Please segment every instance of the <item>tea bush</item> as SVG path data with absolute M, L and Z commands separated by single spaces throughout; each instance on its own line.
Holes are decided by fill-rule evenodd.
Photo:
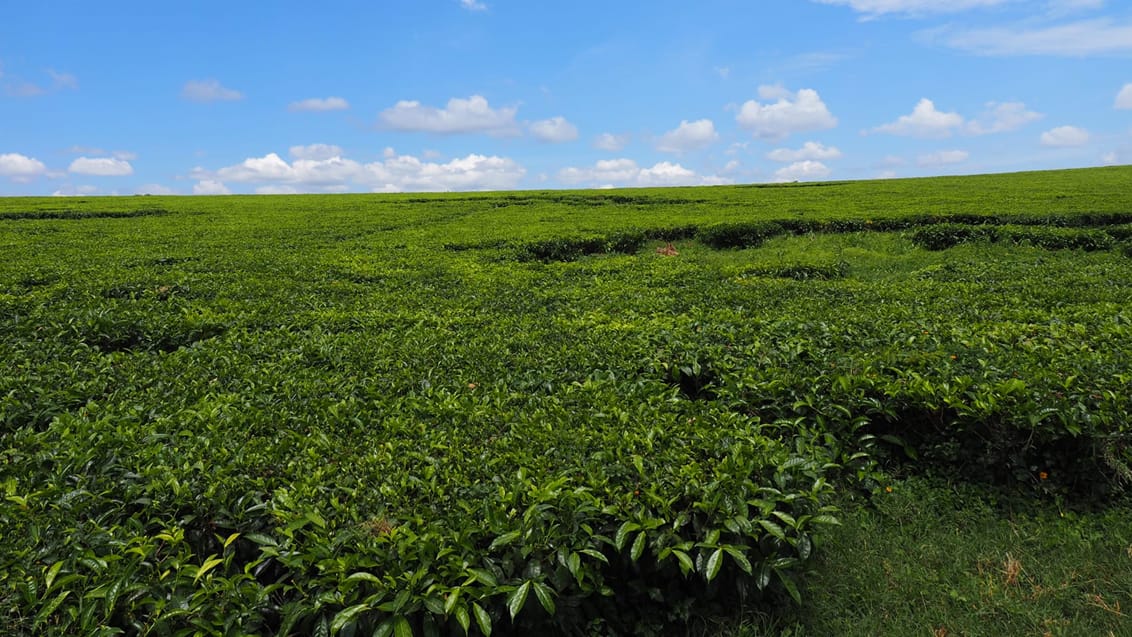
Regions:
M 799 579 L 841 515 L 830 503 L 881 489 L 881 466 L 897 472 L 937 471 L 1030 498 L 1096 506 L 1127 496 L 1132 462 L 1128 406 L 1132 263 L 1115 248 L 1129 208 L 1128 168 L 894 182 L 616 192 L 176 198 L 74 200 L 67 208 L 84 221 L 51 217 L 58 199 L 0 200 L 0 211 L 46 213 L 0 225 L 0 356 L 0 633 L 23 634 L 671 634 L 732 607 L 779 609 L 800 599 Z M 663 257 L 646 248 L 649 241 L 682 241 Z M 169 214 L 130 214 L 157 205 Z

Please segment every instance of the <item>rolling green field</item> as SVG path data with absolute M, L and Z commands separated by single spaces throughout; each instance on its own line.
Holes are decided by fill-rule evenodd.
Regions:
M 721 634 L 751 635 L 1132 635 L 1132 422 L 1132 166 L 1101 169 L 888 181 L 671 189 L 467 194 L 0 199 L 0 634 L 175 635 Z

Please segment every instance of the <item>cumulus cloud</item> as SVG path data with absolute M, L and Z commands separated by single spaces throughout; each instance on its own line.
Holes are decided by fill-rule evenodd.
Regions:
M 719 136 L 711 119 L 702 119 L 692 122 L 683 119 L 677 128 L 667 132 L 658 139 L 656 149 L 662 152 L 679 153 L 702 149 L 718 141 Z
M 116 192 L 108 193 L 100 193 L 98 187 L 93 185 L 84 185 L 74 186 L 69 184 L 63 186 L 52 193 L 52 197 L 84 196 L 99 195 L 103 195 L 107 194 L 116 195 Z
M 460 5 L 465 9 L 472 11 L 484 11 L 488 8 L 486 4 L 477 0 L 459 0 Z
M 204 103 L 218 101 L 233 101 L 243 99 L 243 94 L 239 91 L 222 86 L 218 80 L 210 79 L 189 81 L 183 86 L 181 94 L 183 98 L 192 101 Z
M 470 133 L 485 133 L 493 135 L 516 135 L 519 129 L 515 119 L 517 107 L 492 108 L 484 96 L 474 95 L 466 99 L 451 98 L 444 109 L 424 105 L 417 101 L 400 101 L 380 114 L 379 119 L 383 126 L 395 130 L 447 134 Z
M 931 99 L 923 98 L 917 103 L 911 114 L 900 116 L 896 121 L 876 127 L 873 132 L 912 137 L 935 138 L 950 137 L 955 130 L 962 129 L 965 123 L 964 118 L 955 112 L 942 112 L 937 110 Z
M 1132 109 L 1132 83 L 1128 83 L 1120 90 L 1115 100 L 1114 107 L 1117 109 Z
M 969 122 L 967 126 L 967 132 L 974 135 L 981 135 L 1013 131 L 1035 121 L 1042 119 L 1043 115 L 1034 111 L 1028 110 L 1023 102 L 987 102 L 986 111 L 976 120 Z
M 953 13 L 977 8 L 990 7 L 1006 3 L 1011 0 L 951 0 L 944 2 L 937 0 L 815 0 L 822 4 L 842 6 L 846 6 L 857 12 L 872 16 L 878 16 L 888 14 L 918 15 L 944 13 Z
M 48 169 L 41 161 L 18 153 L 0 154 L 0 176 L 9 178 L 14 181 L 23 183 L 46 173 Z
M 838 147 L 828 147 L 816 142 L 808 141 L 799 149 L 778 148 L 770 152 L 766 155 L 769 160 L 786 163 L 808 160 L 828 160 L 840 158 L 842 154 Z
M 624 148 L 630 141 L 630 136 L 627 134 L 619 134 L 603 133 L 596 137 L 593 143 L 593 147 L 602 150 L 610 152 L 618 152 Z
M 1088 131 L 1082 128 L 1074 126 L 1063 126 L 1054 128 L 1043 133 L 1040 137 L 1040 143 L 1044 146 L 1057 148 L 1082 146 L 1088 143 L 1090 139 Z
M 1034 27 L 1027 23 L 1021 26 L 998 27 L 964 30 L 938 30 L 930 38 L 953 48 L 981 55 L 994 56 L 1040 55 L 1077 57 L 1110 54 L 1121 54 L 1132 52 L 1132 21 L 1116 22 L 1108 17 L 1040 27 Z
M 362 166 L 357 162 L 337 156 L 333 156 L 325 159 L 296 159 L 293 163 L 289 163 L 274 152 L 261 157 L 246 159 L 239 164 L 222 168 L 215 172 L 215 178 L 225 182 L 248 183 L 271 181 L 299 183 L 312 186 L 336 184 L 356 178 L 362 171 Z
M 3 86 L 3 91 L 6 95 L 14 97 L 35 97 L 65 90 L 78 90 L 79 86 L 77 77 L 69 73 L 58 72 L 52 69 L 46 69 L 46 73 L 52 80 L 48 83 L 44 84 L 37 82 L 29 81 L 17 76 L 8 76 L 8 80 Z M 2 69 L 0 69 L 0 79 L 5 77 Z
M 238 164 L 221 168 L 213 172 L 198 168 L 192 172 L 199 179 L 220 182 L 258 184 L 257 192 L 335 192 L 366 190 L 382 192 L 511 189 L 517 187 L 526 172 L 525 168 L 509 158 L 473 154 L 443 163 L 424 161 L 413 156 L 397 155 L 391 148 L 384 154 L 383 160 L 365 164 L 337 155 L 327 157 L 329 147 L 316 149 L 313 154 L 323 159 L 298 159 L 288 162 L 275 153 L 246 159 Z M 311 154 L 310 147 L 297 147 L 300 155 Z
M 364 180 L 374 186 L 375 191 L 503 190 L 516 188 L 526 173 L 526 169 L 510 158 L 470 154 L 463 158 L 453 159 L 445 163 L 427 162 L 412 156 L 401 156 L 366 165 L 367 174 Z
M 295 159 L 318 160 L 324 160 L 344 155 L 342 148 L 336 145 L 323 144 L 317 143 L 318 144 L 290 146 L 289 151 L 290 156 Z
M 193 186 L 193 195 L 227 195 L 232 193 L 221 181 L 209 179 L 203 179 Z
M 961 150 L 945 150 L 919 156 L 917 159 L 917 164 L 922 167 L 939 166 L 957 164 L 966 161 L 969 157 L 969 152 Z
M 78 90 L 79 86 L 77 77 L 71 73 L 58 72 L 49 68 L 47 72 L 52 79 L 52 87 L 56 90 L 68 89 L 73 90 Z
M 560 170 L 558 174 L 558 180 L 566 184 L 571 185 L 589 182 L 614 182 L 623 183 L 633 181 L 641 170 L 634 160 L 621 158 L 623 159 L 601 160 L 597 161 L 593 167 L 582 168 L 570 167 Z
M 831 113 L 816 91 L 812 89 L 801 89 L 796 94 L 777 86 L 760 86 L 759 91 L 760 99 L 777 101 L 765 104 L 755 100 L 748 101 L 741 106 L 736 119 L 740 126 L 753 132 L 756 137 L 772 140 L 779 140 L 796 133 L 833 128 L 837 125 L 837 120 Z
M 114 158 L 90 158 L 83 156 L 73 160 L 68 169 L 70 173 L 98 176 L 127 176 L 133 174 L 133 169 L 128 161 Z
M 134 194 L 145 195 L 174 195 L 178 193 L 174 190 L 161 184 L 152 183 L 150 184 L 144 184 L 138 187 L 134 190 Z
M 727 179 L 713 175 L 701 176 L 677 163 L 667 162 L 659 162 L 648 168 L 642 168 L 633 159 L 600 160 L 590 167 L 568 167 L 559 171 L 557 177 L 560 182 L 567 185 L 573 185 L 586 183 L 599 184 L 603 187 L 622 186 L 667 186 L 712 185 L 732 182 Z
M 323 98 L 310 98 L 299 101 L 293 102 L 288 106 L 288 110 L 295 112 L 319 112 L 343 110 L 349 109 L 349 105 L 348 101 L 340 97 L 332 97 Z
M 557 143 L 567 142 L 576 140 L 579 135 L 577 128 L 563 117 L 557 116 L 552 118 L 531 123 L 529 129 L 532 135 L 537 139 L 544 142 Z
M 830 168 L 818 161 L 806 160 L 793 163 L 774 172 L 776 182 L 804 181 L 822 179 L 828 176 L 831 172 Z
M 285 185 L 268 185 L 255 188 L 255 193 L 261 195 L 280 195 L 299 194 L 299 190 L 293 186 Z

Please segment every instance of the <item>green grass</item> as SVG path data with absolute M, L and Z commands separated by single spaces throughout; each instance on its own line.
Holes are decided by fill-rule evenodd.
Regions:
M 1132 168 L 833 184 L 584 192 L 180 198 L 0 199 L 0 399 L 0 629 L 12 634 L 264 634 L 479 633 L 662 634 L 710 632 L 828 634 L 1122 634 L 1128 607 L 1129 386 L 1132 382 L 1132 261 L 1125 252 Z M 975 236 L 947 249 L 926 249 L 916 233 L 928 228 L 943 242 Z M 923 476 L 963 476 L 968 486 L 950 486 Z M 712 249 L 715 240 L 750 242 L 744 249 Z M 1011 558 L 1022 566 L 1014 581 L 1002 579 Z M 673 235 L 679 256 L 657 254 Z
M 911 478 L 892 482 L 866 502 L 848 501 L 843 526 L 825 535 L 815 564 L 806 577 L 807 603 L 784 616 L 753 618 L 733 629 L 736 635 L 833 635 L 862 636 L 1123 635 L 1132 634 L 1132 528 L 1127 523 L 1132 512 L 1125 506 L 1084 513 L 1049 504 L 1004 501 L 985 488 L 933 479 Z

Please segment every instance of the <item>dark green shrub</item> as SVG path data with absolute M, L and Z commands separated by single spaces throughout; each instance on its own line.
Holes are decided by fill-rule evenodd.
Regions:
M 967 242 L 979 240 L 993 240 L 996 236 L 993 228 L 984 226 L 974 226 L 951 223 L 942 223 L 919 228 L 913 233 L 911 239 L 914 244 L 928 250 L 943 250 Z
M 997 236 L 998 240 L 1019 244 L 1027 244 L 1051 250 L 1070 249 L 1078 249 L 1088 251 L 1106 250 L 1112 248 L 1115 242 L 1111 236 L 1102 231 L 1071 228 L 1037 227 L 1003 227 L 998 229 Z
M 528 242 L 518 247 L 517 256 L 519 261 L 567 262 L 576 260 L 587 255 L 600 254 L 607 252 L 607 240 L 603 237 L 589 236 L 591 237 L 562 237 Z
M 669 242 L 688 239 L 695 237 L 699 231 L 699 227 L 695 225 L 684 225 L 682 226 L 673 226 L 648 229 L 644 231 L 645 235 L 648 239 L 664 241 Z
M 784 233 L 785 229 L 778 222 L 741 222 L 717 224 L 701 229 L 697 237 L 701 242 L 715 249 L 759 247 L 767 239 Z
M 606 245 L 606 251 L 628 254 L 636 253 L 648 239 L 646 231 L 622 231 L 611 235 L 607 238 Z
M 848 272 L 848 264 L 842 261 L 835 264 L 793 264 L 759 267 L 746 270 L 743 276 L 792 279 L 797 280 L 832 280 L 844 278 Z

